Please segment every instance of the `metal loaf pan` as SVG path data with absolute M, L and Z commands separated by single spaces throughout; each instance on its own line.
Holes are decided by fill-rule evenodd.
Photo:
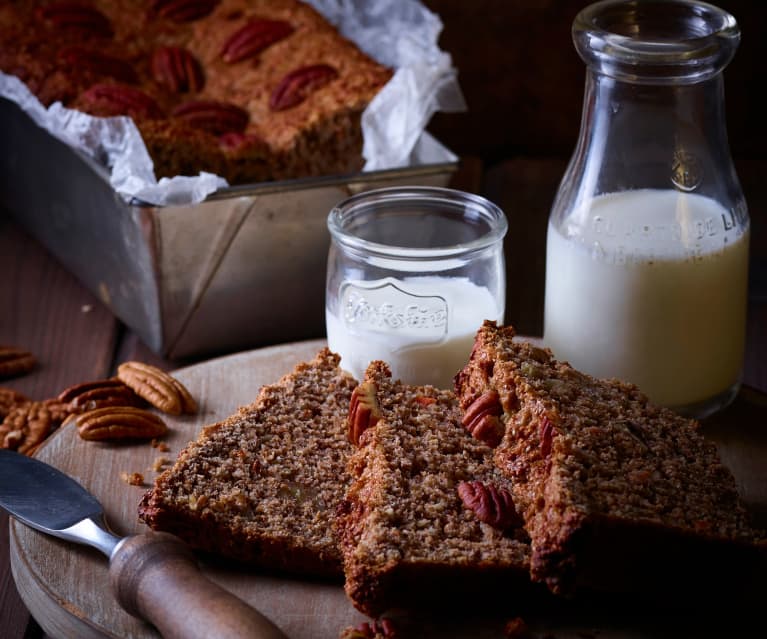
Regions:
M 38 127 L 14 102 L 0 98 L 0 203 L 155 352 L 174 359 L 223 353 L 270 344 L 324 336 L 324 296 L 326 259 L 330 239 L 326 227 L 326 216 L 334 204 L 351 194 L 380 187 L 400 185 L 446 185 L 457 166 L 451 153 L 432 139 L 426 141 L 443 161 L 393 170 L 231 187 L 220 191 L 198 205 L 161 207 L 128 204 L 112 189 L 105 168 Z

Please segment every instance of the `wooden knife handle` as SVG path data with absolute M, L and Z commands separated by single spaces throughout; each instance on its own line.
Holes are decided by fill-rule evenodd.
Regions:
M 117 548 L 110 560 L 110 581 L 117 600 L 126 611 L 153 624 L 165 639 L 242 639 L 287 639 L 286 635 L 262 614 L 226 590 L 209 580 L 202 574 L 190 549 L 178 538 L 167 533 L 154 532 L 126 538 Z

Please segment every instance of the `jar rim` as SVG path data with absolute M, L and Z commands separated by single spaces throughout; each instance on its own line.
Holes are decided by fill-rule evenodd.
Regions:
M 334 241 L 346 248 L 377 256 L 410 260 L 428 260 L 454 257 L 481 250 L 493 245 L 502 240 L 508 229 L 507 219 L 501 208 L 482 196 L 449 188 L 417 186 L 378 188 L 353 195 L 334 206 L 328 215 L 327 226 Z M 481 218 L 487 227 L 485 232 L 471 240 L 443 246 L 425 247 L 402 246 L 382 243 L 363 238 L 350 229 L 352 222 L 372 209 L 387 205 L 394 207 L 413 207 L 413 214 L 418 213 L 418 205 L 425 208 L 439 206 L 440 212 L 454 214 L 456 218 L 469 220 Z
M 650 80 L 659 82 L 700 81 L 719 73 L 733 57 L 740 40 L 740 29 L 734 16 L 719 7 L 697 0 L 600 0 L 584 8 L 576 15 L 572 27 L 572 36 L 577 50 L 586 63 L 595 65 L 608 75 L 639 82 Z

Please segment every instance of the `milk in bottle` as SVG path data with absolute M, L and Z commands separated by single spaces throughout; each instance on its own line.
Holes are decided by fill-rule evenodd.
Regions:
M 565 237 L 567 230 L 548 225 L 544 340 L 560 359 L 568 360 L 585 372 L 600 377 L 616 377 L 636 383 L 655 402 L 673 407 L 695 404 L 728 389 L 738 381 L 743 361 L 748 255 L 748 233 L 727 222 L 730 215 L 718 202 L 702 196 L 675 191 L 645 189 L 598 196 L 583 214 L 586 219 L 575 236 Z

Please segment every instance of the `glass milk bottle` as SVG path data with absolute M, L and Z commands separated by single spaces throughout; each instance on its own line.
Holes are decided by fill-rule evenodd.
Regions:
M 654 402 L 701 418 L 731 402 L 738 390 L 743 362 L 746 318 L 749 220 L 745 201 L 729 151 L 725 120 L 723 70 L 734 54 L 741 37 L 735 19 L 723 10 L 703 2 L 644 0 L 640 3 L 609 0 L 588 6 L 577 15 L 572 30 L 575 46 L 587 69 L 581 128 L 577 145 L 554 202 L 549 221 L 547 243 L 544 339 L 557 357 L 596 377 L 616 377 L 637 384 Z
M 454 376 L 468 362 L 476 333 L 485 319 L 503 322 L 505 302 L 505 268 L 503 241 L 508 223 L 501 209 L 480 196 L 450 189 L 430 187 L 392 187 L 361 193 L 338 204 L 327 217 L 332 240 L 328 255 L 326 301 L 326 323 L 329 348 L 341 356 L 341 366 L 361 380 L 370 361 L 380 359 L 390 364 L 394 377 L 411 384 L 428 384 L 452 390 Z

